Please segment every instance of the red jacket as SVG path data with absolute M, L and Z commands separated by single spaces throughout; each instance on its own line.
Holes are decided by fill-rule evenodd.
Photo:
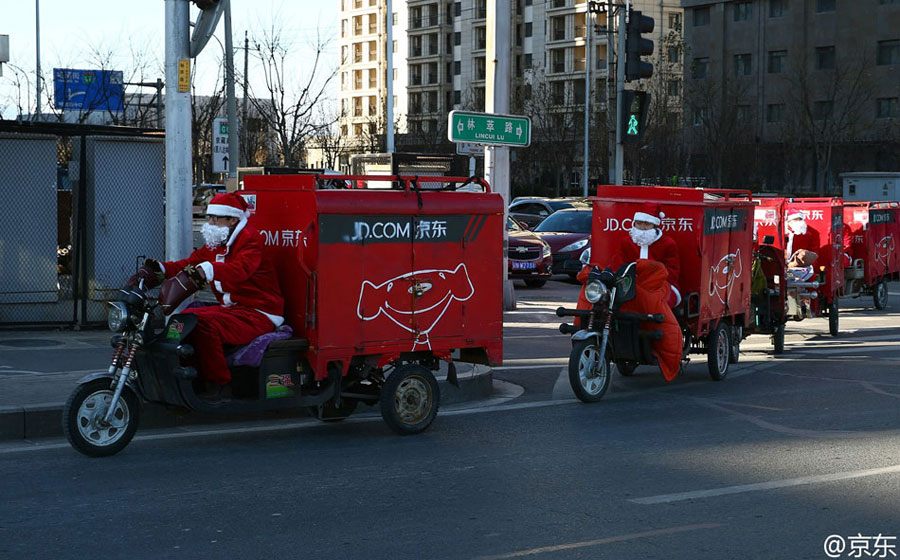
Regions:
M 278 326 L 283 322 L 284 302 L 280 289 L 274 266 L 270 259 L 264 257 L 263 244 L 259 231 L 240 222 L 226 244 L 212 250 L 205 245 L 196 250 L 186 259 L 162 263 L 166 278 L 173 277 L 188 264 L 203 269 L 212 291 L 219 303 L 225 306 L 236 306 L 247 307 L 263 312 Z
M 679 291 L 680 260 L 678 248 L 674 240 L 670 237 L 663 235 L 648 247 L 648 259 L 662 263 L 667 269 L 667 281 Z M 612 257 L 609 266 L 615 270 L 627 263 L 638 261 L 641 255 L 640 248 L 628 236 L 621 240 L 619 249 Z

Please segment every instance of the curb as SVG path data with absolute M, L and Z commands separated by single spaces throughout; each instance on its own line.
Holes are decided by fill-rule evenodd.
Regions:
M 62 413 L 65 403 L 48 403 L 23 406 L 0 406 L 0 441 L 57 437 L 64 437 L 62 426 Z M 149 403 L 141 408 L 140 429 L 163 429 L 183 426 L 283 419 L 309 417 L 304 409 L 290 409 L 232 416 L 216 416 L 193 413 L 181 413 L 169 411 L 164 405 Z M 491 397 L 493 390 L 492 370 L 487 367 L 485 372 L 474 370 L 468 375 L 460 372 L 458 388 L 451 385 L 442 377 L 438 377 L 441 398 L 440 407 Z M 377 411 L 377 405 L 372 407 L 363 406 L 361 410 Z

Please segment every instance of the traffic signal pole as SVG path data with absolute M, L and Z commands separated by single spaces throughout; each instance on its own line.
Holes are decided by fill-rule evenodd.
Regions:
M 615 160 L 615 179 L 611 184 L 622 185 L 624 177 L 624 146 L 622 140 L 623 134 L 622 109 L 625 81 L 625 58 L 626 52 L 625 43 L 627 24 L 627 18 L 630 12 L 630 1 L 626 0 L 625 10 L 619 9 L 616 79 L 616 127 Z

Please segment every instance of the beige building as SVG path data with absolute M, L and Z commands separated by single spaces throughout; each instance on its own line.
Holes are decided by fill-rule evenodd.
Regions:
M 487 0 L 393 0 L 393 81 L 396 133 L 438 134 L 445 130 L 448 112 L 456 107 L 483 111 L 486 79 Z M 510 2 L 511 26 L 511 84 L 547 81 L 554 102 L 582 108 L 585 100 L 586 36 L 589 21 L 587 0 L 505 0 Z M 342 117 L 341 130 L 346 137 L 356 139 L 383 130 L 386 112 L 385 8 L 383 0 L 341 0 L 340 39 L 343 62 L 340 71 Z M 599 103 L 593 107 L 602 110 L 605 99 L 607 52 L 606 14 L 596 9 L 607 5 L 606 0 L 594 3 L 596 28 L 592 39 L 593 98 Z M 637 0 L 631 4 L 656 20 L 656 28 L 652 37 L 657 44 L 671 31 L 681 32 L 681 11 L 679 0 Z

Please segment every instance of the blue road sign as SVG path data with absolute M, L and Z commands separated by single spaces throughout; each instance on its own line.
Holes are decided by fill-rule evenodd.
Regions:
M 119 71 L 95 70 L 61 69 L 55 68 L 54 73 L 54 105 L 56 109 L 87 111 L 110 111 L 119 112 L 123 110 L 123 73 Z

